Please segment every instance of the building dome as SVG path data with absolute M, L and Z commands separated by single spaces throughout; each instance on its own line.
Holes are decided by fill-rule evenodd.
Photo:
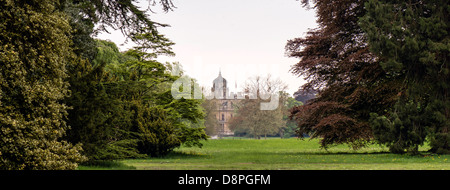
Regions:
M 216 94 L 216 97 L 220 97 L 225 98 L 228 90 L 227 87 L 227 81 L 226 79 L 222 77 L 221 73 L 219 70 L 219 75 L 213 82 L 213 86 L 211 90 L 213 92 Z
M 220 88 L 225 87 L 226 89 L 227 85 L 227 81 L 226 79 L 222 77 L 221 73 L 219 70 L 219 75 L 215 80 L 214 78 L 213 84 L 213 88 L 217 87 Z

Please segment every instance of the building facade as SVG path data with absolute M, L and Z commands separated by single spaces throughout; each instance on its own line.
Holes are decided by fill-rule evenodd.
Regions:
M 217 104 L 215 114 L 219 124 L 219 128 L 217 130 L 218 135 L 222 137 L 223 136 L 231 136 L 235 134 L 231 131 L 229 127 L 229 123 L 233 117 L 234 112 L 235 114 L 234 106 L 237 102 L 237 96 L 229 91 L 228 85 L 226 79 L 222 77 L 220 70 L 219 75 L 213 82 L 213 87 L 211 88 L 211 92 L 214 96 L 213 100 Z

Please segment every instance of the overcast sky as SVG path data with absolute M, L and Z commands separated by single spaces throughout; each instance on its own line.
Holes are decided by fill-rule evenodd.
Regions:
M 265 76 L 269 73 L 274 77 L 279 78 L 288 85 L 288 93 L 293 94 L 304 83 L 303 79 L 295 76 L 289 72 L 290 67 L 299 61 L 298 59 L 286 57 L 284 48 L 288 39 L 305 36 L 308 29 L 317 28 L 314 10 L 307 10 L 301 6 L 301 2 L 294 0 L 172 0 L 177 8 L 165 14 L 161 9 L 153 8 L 156 14 L 152 13 L 150 18 L 156 22 L 168 24 L 172 27 L 160 28 L 160 32 L 177 44 L 173 47 L 176 57 L 160 57 L 160 61 L 180 62 L 187 75 L 197 79 L 201 86 L 212 87 L 212 82 L 218 75 L 220 69 L 223 77 L 227 79 L 230 90 L 236 92 L 235 85 L 236 83 L 239 91 L 247 78 L 257 75 Z M 111 40 L 117 44 L 122 52 L 133 46 L 129 44 L 122 45 L 125 39 L 120 32 L 113 32 L 109 34 L 100 34 L 98 38 Z

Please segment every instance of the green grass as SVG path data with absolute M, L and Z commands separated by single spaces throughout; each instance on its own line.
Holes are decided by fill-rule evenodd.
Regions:
M 269 139 L 265 140 L 243 139 L 232 139 L 210 140 L 204 142 L 203 148 L 182 147 L 175 150 L 174 152 L 163 158 L 132 159 L 117 161 L 125 167 L 129 167 L 141 170 L 254 170 L 333 170 L 337 169 L 342 170 L 376 170 L 380 169 L 385 170 L 406 170 L 410 169 L 419 170 L 450 170 L 450 155 L 434 155 L 423 152 L 417 156 L 392 154 L 388 152 L 387 148 L 375 145 L 355 151 L 344 145 L 333 147 L 328 150 L 324 150 L 319 148 L 318 140 L 301 140 L 292 138 L 290 139 Z M 429 147 L 421 147 L 420 151 L 425 151 Z M 82 169 L 98 169 L 96 168 L 79 168 Z

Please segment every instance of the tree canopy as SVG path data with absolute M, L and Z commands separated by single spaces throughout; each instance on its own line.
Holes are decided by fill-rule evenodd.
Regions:
M 242 131 L 258 139 L 262 136 L 267 137 L 267 135 L 272 135 L 279 134 L 286 126 L 286 120 L 283 119 L 285 108 L 285 104 L 287 100 L 287 94 L 283 91 L 288 87 L 280 80 L 274 79 L 269 75 L 266 77 L 256 76 L 248 80 L 244 88 L 244 92 L 246 92 L 245 99 L 240 100 L 235 104 L 237 112 L 230 122 L 230 129 L 235 130 Z M 269 102 L 270 101 L 277 101 L 277 105 L 275 109 L 267 110 L 262 109 L 262 104 Z M 265 97 L 265 93 L 272 95 L 269 97 Z
M 449 33 L 450 29 L 448 1 L 371 1 L 365 2 L 366 15 L 360 19 L 361 24 L 367 35 L 371 50 L 378 58 L 381 66 L 390 78 L 402 80 L 402 82 L 398 91 L 399 97 L 394 107 L 385 115 L 373 114 L 371 118 L 376 139 L 381 143 L 388 145 L 393 152 L 406 152 L 417 153 L 419 145 L 423 145 L 429 136 L 433 152 L 444 153 L 450 152 L 450 136 L 449 129 L 450 125 L 449 70 Z
M 429 139 L 432 146 L 432 151 L 441 153 L 449 151 L 448 114 L 448 36 L 448 1 L 425 2 L 421 1 L 336 1 L 322 0 L 312 1 L 304 0 L 302 5 L 315 8 L 317 12 L 319 28 L 310 31 L 305 38 L 299 38 L 288 41 L 286 49 L 289 56 L 300 58 L 299 62 L 292 67 L 292 73 L 306 78 L 309 82 L 303 86 L 303 91 L 316 90 L 320 93 L 306 105 L 295 107 L 291 115 L 298 123 L 298 132 L 311 134 L 313 138 L 321 138 L 322 148 L 335 144 L 347 143 L 357 148 L 372 140 L 389 146 L 392 152 L 401 153 L 406 151 L 416 153 L 417 147 Z
M 325 148 L 334 144 L 350 143 L 356 149 L 372 139 L 372 132 L 368 121 L 371 112 L 379 112 L 392 105 L 395 98 L 391 98 L 395 93 L 395 81 L 388 85 L 379 82 L 386 77 L 384 72 L 367 46 L 365 34 L 358 24 L 359 18 L 365 14 L 364 2 L 340 1 L 314 1 L 314 7 L 317 12 L 319 27 L 309 32 L 305 38 L 298 38 L 288 41 L 286 48 L 287 54 L 291 57 L 299 58 L 300 62 L 292 67 L 292 73 L 304 77 L 308 81 L 303 87 L 303 91 L 319 91 L 315 98 L 309 101 L 307 105 L 292 108 L 292 116 L 297 122 L 299 127 L 298 131 L 299 135 L 309 134 L 314 138 L 323 137 L 320 144 Z M 309 1 L 303 1 L 304 6 L 310 6 Z

